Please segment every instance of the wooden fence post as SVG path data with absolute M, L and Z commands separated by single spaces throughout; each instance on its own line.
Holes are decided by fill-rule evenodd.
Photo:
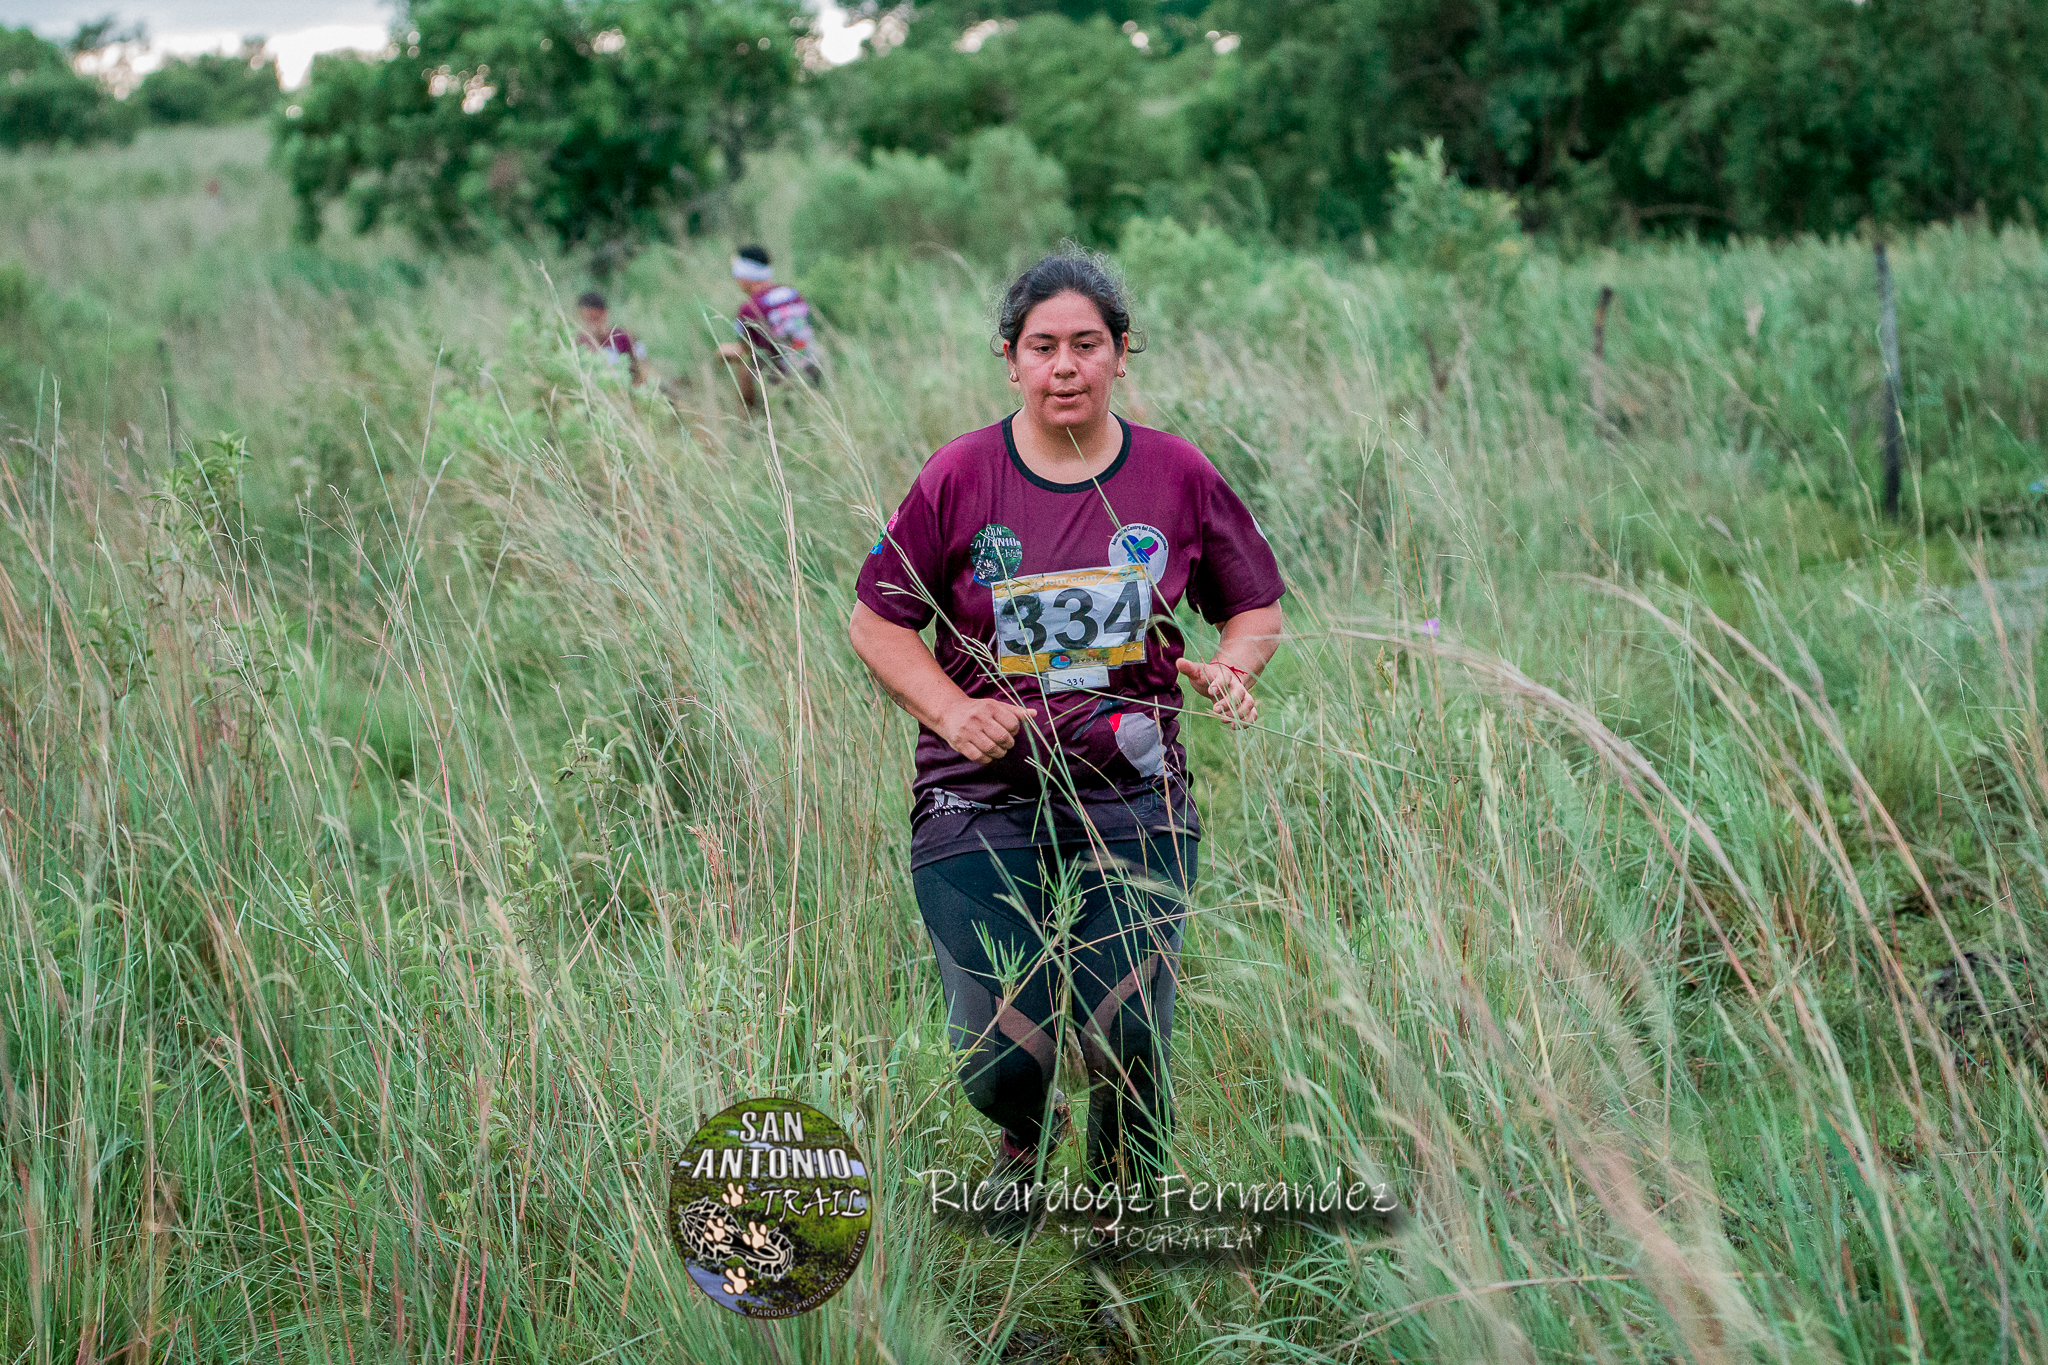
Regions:
M 1881 313 L 1880 326 L 1880 345 L 1884 376 L 1884 456 L 1882 505 L 1886 517 L 1896 520 L 1899 514 L 1904 446 L 1901 411 L 1901 388 L 1895 296 L 1885 242 L 1880 238 L 1874 245 L 1875 265 Z
M 1590 379 L 1591 389 L 1591 405 L 1597 418 L 1604 424 L 1605 419 L 1604 402 L 1605 334 L 1608 311 L 1615 293 L 1611 286 L 1603 285 L 1599 293 L 1593 329 L 1592 364 Z

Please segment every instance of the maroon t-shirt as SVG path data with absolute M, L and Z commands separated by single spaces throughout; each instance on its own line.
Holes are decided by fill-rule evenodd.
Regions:
M 579 346 L 598 350 L 606 354 L 606 358 L 614 363 L 626 360 L 630 357 L 645 358 L 646 348 L 622 328 L 613 327 L 600 339 L 592 337 L 589 333 L 579 330 L 575 338 Z
M 944 670 L 970 697 L 1007 699 L 1035 716 L 1008 755 L 982 766 L 958 754 L 928 727 L 919 731 L 913 798 L 912 866 L 964 852 L 1079 839 L 1084 816 L 1103 840 L 1168 829 L 1197 832 L 1178 735 L 1180 632 L 1171 619 L 1185 601 L 1213 623 L 1277 602 L 1285 591 L 1274 555 L 1249 510 L 1195 445 L 1171 434 L 1122 422 L 1124 446 L 1098 478 L 1064 485 L 1041 479 L 1022 464 L 1007 420 L 954 439 L 927 462 L 861 569 L 857 598 L 885 620 L 915 630 L 940 617 L 934 654 Z
M 789 352 L 805 352 L 815 340 L 808 303 L 794 287 L 779 284 L 749 298 L 739 309 L 735 319 L 736 332 L 762 358 L 787 369 Z

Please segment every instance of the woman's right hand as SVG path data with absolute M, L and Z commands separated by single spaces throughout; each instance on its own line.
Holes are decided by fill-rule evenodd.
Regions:
M 956 752 L 975 763 L 985 765 L 999 759 L 1014 747 L 1017 730 L 1032 717 L 1031 711 L 994 699 L 972 699 L 942 670 L 916 630 L 891 623 L 862 603 L 856 605 L 849 623 L 849 637 L 854 650 L 894 700 Z
M 1012 750 L 1019 727 L 1032 719 L 1031 711 L 998 700 L 968 698 L 944 712 L 936 729 L 941 739 L 959 754 L 978 764 L 987 765 Z

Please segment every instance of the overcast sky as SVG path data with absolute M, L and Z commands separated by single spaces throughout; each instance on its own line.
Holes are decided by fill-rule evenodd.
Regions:
M 82 23 L 113 12 L 124 26 L 139 21 L 147 27 L 151 51 L 133 63 L 137 71 L 148 69 L 168 53 L 232 50 L 244 36 L 260 35 L 269 39 L 286 86 L 298 84 L 316 52 L 346 49 L 376 50 L 383 48 L 395 8 L 376 0 L 21 0 L 0 0 L 0 22 L 12 26 L 27 24 L 51 38 L 68 37 Z
M 149 68 L 166 53 L 232 50 L 244 36 L 263 35 L 279 59 L 280 77 L 288 87 L 299 83 L 316 52 L 348 48 L 381 50 L 397 7 L 382 0 L 0 0 L 0 25 L 28 25 L 50 38 L 68 37 L 83 23 L 113 12 L 122 24 L 144 23 L 151 40 L 151 55 L 134 63 L 137 71 Z M 819 31 L 825 38 L 827 56 L 844 61 L 857 53 L 859 38 L 873 27 L 868 20 L 851 26 L 836 0 L 809 0 L 808 8 L 824 12 Z
M 82 23 L 112 12 L 124 23 L 142 20 L 154 35 L 211 30 L 269 34 L 340 25 L 389 26 L 394 7 L 377 0 L 217 0 L 0 0 L 0 20 L 14 27 L 27 23 L 48 36 L 67 36 Z

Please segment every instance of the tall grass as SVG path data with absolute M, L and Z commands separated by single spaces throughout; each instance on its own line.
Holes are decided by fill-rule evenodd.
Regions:
M 1315 327 L 1156 326 L 1133 392 L 1148 419 L 1194 436 L 1250 495 L 1290 577 L 1293 639 L 1263 683 L 1263 730 L 1188 725 L 1207 831 L 1174 1048 L 1180 1164 L 1200 1175 L 1377 1173 L 1414 1213 L 1395 1235 L 1302 1231 L 1244 1270 L 1087 1266 L 1051 1239 L 1006 1249 L 934 1219 L 913 1171 L 984 1163 L 992 1135 L 954 1086 L 937 985 L 904 871 L 910 731 L 844 646 L 851 580 L 877 524 L 931 447 L 1006 410 L 982 337 L 985 281 L 938 263 L 878 272 L 819 394 L 775 390 L 767 418 L 746 421 L 705 364 L 723 284 L 713 248 L 643 256 L 616 294 L 677 385 L 633 395 L 580 367 L 559 326 L 563 265 L 501 256 L 421 264 L 385 239 L 296 255 L 250 136 L 145 137 L 131 150 L 7 165 L 42 188 L 0 227 L 28 285 L 10 326 L 9 450 L 0 471 L 0 1142 L 0 1345 L 9 1360 L 962 1360 L 1083 1358 L 1094 1301 L 1122 1302 L 1137 1360 L 2044 1360 L 2041 1013 L 2048 776 L 2038 697 L 2040 544 L 2019 516 L 1994 540 L 1884 524 L 1761 436 L 1755 393 L 1837 373 L 1798 331 L 1738 373 L 1746 299 L 1833 319 L 1855 243 L 1545 263 L 1509 315 L 1444 317 L 1427 285 L 1390 272 L 1295 263 Z M 705 1115 L 759 1094 L 796 1094 L 847 1121 L 877 1172 L 879 1232 L 855 1281 L 817 1314 L 769 1326 L 732 1319 L 688 1286 L 664 1230 L 665 1163 Z M 2048 270 L 2039 239 L 1953 229 L 1900 248 L 1902 280 L 1949 266 L 1971 336 L 2017 335 L 2002 419 L 2015 429 L 2043 359 L 2021 280 Z M 1586 411 L 1579 306 L 1608 278 L 1630 299 L 1609 363 L 1616 413 Z

